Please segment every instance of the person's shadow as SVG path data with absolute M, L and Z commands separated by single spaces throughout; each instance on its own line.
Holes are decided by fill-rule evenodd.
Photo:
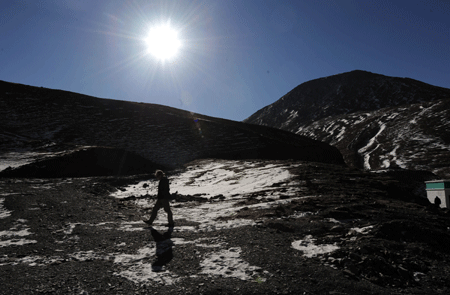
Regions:
M 172 226 L 168 231 L 163 234 L 159 233 L 155 228 L 151 228 L 151 233 L 156 243 L 156 260 L 152 264 L 152 270 L 155 272 L 162 271 L 164 266 L 172 260 L 173 256 L 172 248 L 174 243 L 171 240 L 171 235 L 173 231 Z

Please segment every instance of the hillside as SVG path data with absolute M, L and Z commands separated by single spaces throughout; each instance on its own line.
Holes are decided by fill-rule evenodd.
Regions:
M 260 110 L 243 122 L 273 127 L 303 135 L 331 144 L 339 149 L 348 165 L 369 170 L 377 170 L 389 168 L 398 168 L 418 170 L 428 170 L 445 178 L 450 176 L 450 134 L 448 130 L 450 115 L 450 89 L 440 88 L 407 78 L 390 77 L 362 71 L 349 72 L 306 82 L 298 86 L 274 103 Z
M 40 173 L 56 175 L 44 170 L 51 170 L 62 176 L 80 176 L 82 170 L 89 175 L 98 175 L 102 172 L 89 173 L 99 165 L 104 165 L 113 153 L 120 156 L 114 156 L 118 165 L 125 161 L 137 162 L 137 157 L 141 157 L 148 171 L 153 171 L 155 167 L 175 168 L 195 159 L 214 157 L 228 159 L 260 158 L 271 159 L 292 159 L 343 164 L 343 159 L 337 149 L 321 142 L 275 129 L 210 117 L 160 105 L 102 99 L 59 90 L 54 90 L 4 82 L 0 82 L 1 89 L 0 96 L 0 159 L 5 163 L 3 169 L 33 162 L 34 167 L 24 167 L 19 171 L 7 171 L 9 176 L 29 174 L 36 176 Z M 75 166 L 66 173 L 61 167 L 55 167 L 54 162 L 44 162 L 56 156 L 65 167 Z M 126 171 L 117 167 L 106 167 L 107 175 Z M 70 155 L 81 152 L 87 157 L 83 163 L 79 155 Z M 92 161 L 92 153 L 97 158 L 99 163 Z M 86 152 L 89 148 L 96 151 Z M 73 175 L 74 170 L 80 171 Z

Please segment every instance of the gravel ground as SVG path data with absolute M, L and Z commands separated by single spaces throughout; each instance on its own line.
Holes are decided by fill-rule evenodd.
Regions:
M 285 163 L 292 176 L 289 183 L 272 183 L 270 194 L 279 196 L 271 200 L 268 192 L 239 195 L 231 214 L 218 216 L 216 229 L 203 229 L 201 223 L 184 217 L 183 212 L 224 204 L 225 197 L 218 195 L 213 198 L 179 192 L 172 202 L 176 223 L 174 228 L 167 228 L 164 223 L 165 214 L 161 211 L 159 222 L 150 228 L 141 221 L 146 212 L 141 203 L 147 200 L 151 204 L 151 195 L 142 195 L 119 199 L 110 194 L 147 180 L 151 183 L 150 176 L 63 178 L 0 178 L 0 286 L 0 294 L 450 294 L 450 215 L 446 209 L 436 208 L 407 189 L 418 184 L 401 182 L 391 174 L 371 174 L 339 166 L 304 162 L 272 161 L 271 164 Z M 182 172 L 173 170 L 169 175 L 173 180 Z M 186 169 L 198 166 L 195 162 Z

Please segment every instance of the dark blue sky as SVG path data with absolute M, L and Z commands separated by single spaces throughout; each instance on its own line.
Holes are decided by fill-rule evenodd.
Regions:
M 433 85 L 450 88 L 450 1 L 444 0 L 391 0 L 366 1 L 340 0 L 288 1 L 238 0 L 194 1 L 32 0 L 0 2 L 0 80 L 36 86 L 66 90 L 98 97 L 161 104 L 212 116 L 242 121 L 261 108 L 274 102 L 299 84 L 313 79 L 359 69 L 386 75 L 413 78 Z M 183 46 L 174 60 L 163 62 L 146 53 L 145 36 L 150 27 L 169 21 L 179 34 Z

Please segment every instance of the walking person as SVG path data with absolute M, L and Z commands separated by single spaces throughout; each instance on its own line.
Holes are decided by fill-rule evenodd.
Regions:
M 155 173 L 156 178 L 159 180 L 158 187 L 157 200 L 152 210 L 151 216 L 149 220 L 144 220 L 145 223 L 152 225 L 157 216 L 158 210 L 162 207 L 167 214 L 169 227 L 173 227 L 174 225 L 173 217 L 169 201 L 170 194 L 169 181 L 162 170 L 157 170 Z

